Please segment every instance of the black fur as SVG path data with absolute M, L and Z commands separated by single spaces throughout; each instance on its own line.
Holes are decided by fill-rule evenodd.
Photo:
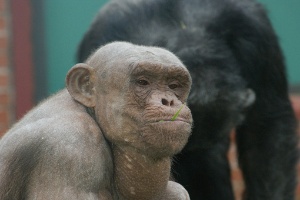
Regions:
M 173 52 L 183 61 L 190 71 L 193 79 L 193 85 L 189 100 L 189 105 L 192 110 L 195 126 L 193 133 L 188 144 L 182 153 L 178 155 L 174 163 L 173 170 L 174 177 L 188 189 L 192 200 L 229 200 L 234 198 L 230 181 L 230 172 L 227 157 L 227 153 L 229 142 L 228 136 L 231 129 L 236 127 L 239 158 L 240 163 L 246 183 L 245 199 L 258 200 L 294 200 L 294 191 L 296 184 L 296 173 L 295 169 L 297 157 L 296 145 L 297 141 L 295 132 L 296 124 L 295 119 L 288 96 L 284 59 L 275 34 L 265 11 L 261 5 L 252 0 L 118 0 L 110 2 L 102 8 L 81 42 L 78 53 L 78 61 L 83 62 L 92 51 L 102 45 L 112 41 L 128 41 L 138 44 L 164 47 Z

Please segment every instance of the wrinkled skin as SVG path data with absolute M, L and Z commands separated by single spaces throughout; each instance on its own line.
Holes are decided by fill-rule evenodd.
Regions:
M 191 131 L 192 121 L 191 113 L 186 103 L 191 85 L 191 78 L 187 70 L 178 58 L 171 53 L 163 49 L 152 47 L 136 46 L 129 43 L 117 42 L 105 46 L 96 51 L 86 62 L 75 65 L 68 73 L 66 80 L 67 88 L 46 100 L 31 111 L 10 130 L 2 139 L 0 145 L 0 200 L 19 200 L 23 199 L 52 200 L 67 199 L 104 200 L 115 199 L 138 200 L 142 199 L 157 200 L 173 199 L 184 200 L 190 199 L 187 191 L 179 184 L 170 180 L 171 157 L 181 151 L 188 140 Z M 175 120 L 171 120 L 174 115 L 182 107 Z
M 169 50 L 179 57 L 188 69 L 194 82 L 187 102 L 192 112 L 194 123 L 192 135 L 182 152 L 176 156 L 172 169 L 174 179 L 184 186 L 193 200 L 233 200 L 234 196 L 231 183 L 230 169 L 227 156 L 230 132 L 235 128 L 239 165 L 242 170 L 245 183 L 244 200 L 291 200 L 295 199 L 296 177 L 296 167 L 298 155 L 297 146 L 296 122 L 289 98 L 284 59 L 275 33 L 265 10 L 263 6 L 254 0 L 112 0 L 102 7 L 82 40 L 78 50 L 78 62 L 83 62 L 92 51 L 100 46 L 113 41 L 129 41 L 135 44 L 162 47 Z

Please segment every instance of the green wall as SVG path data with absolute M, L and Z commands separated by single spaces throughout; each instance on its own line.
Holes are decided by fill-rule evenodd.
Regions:
M 274 26 L 280 41 L 286 60 L 288 71 L 288 78 L 290 83 L 300 85 L 300 0 L 286 0 L 288 1 L 280 0 L 260 0 L 267 8 L 270 17 Z
M 46 43 L 47 65 L 47 76 L 48 93 L 50 94 L 65 86 L 64 80 L 67 72 L 75 63 L 75 58 L 76 50 L 80 40 L 90 24 L 97 11 L 107 0 L 45 0 L 45 19 Z M 259 1 L 266 5 L 269 11 L 273 25 L 274 25 L 280 39 L 286 59 L 288 67 L 288 77 L 291 84 L 300 84 L 300 29 L 300 0 L 290 0 L 286 1 L 280 0 L 261 0 Z
M 46 48 L 47 76 L 48 94 L 54 93 L 65 86 L 65 82 L 64 82 L 67 71 L 74 65 L 76 60 L 75 57 L 77 47 L 84 33 L 88 28 L 100 7 L 108 0 L 44 0 L 45 18 Z

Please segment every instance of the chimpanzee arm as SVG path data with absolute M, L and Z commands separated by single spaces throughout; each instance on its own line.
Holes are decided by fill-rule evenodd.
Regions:
M 240 165 L 243 171 L 246 185 L 245 199 L 268 200 L 294 200 L 294 189 L 296 185 L 296 171 L 295 169 L 298 153 L 296 149 L 297 141 L 295 131 L 296 125 L 293 112 L 288 102 L 288 99 L 283 99 L 280 101 L 287 102 L 283 105 L 271 105 L 257 105 L 256 109 L 260 111 L 255 110 L 254 109 L 248 117 L 247 123 L 237 129 L 237 136 Z M 263 114 L 258 116 L 258 112 Z
M 252 23 L 242 24 L 244 30 L 248 29 L 250 34 L 241 34 L 237 42 L 232 46 L 239 63 L 243 63 L 242 74 L 249 86 L 256 93 L 256 100 L 252 108 L 250 108 L 243 125 L 237 128 L 237 140 L 240 165 L 242 169 L 246 184 L 245 199 L 266 200 L 290 200 L 294 199 L 294 191 L 296 184 L 297 142 L 295 117 L 291 105 L 289 98 L 284 59 L 276 36 L 270 22 L 263 9 L 257 9 L 259 14 L 250 16 Z
M 0 189 L 1 187 L 0 195 L 2 200 L 15 199 L 39 199 L 43 200 L 70 199 L 81 199 L 94 200 L 99 199 L 99 196 L 107 196 L 102 199 L 111 199 L 110 194 L 111 191 L 107 190 L 110 186 L 110 174 L 113 168 L 112 165 L 110 151 L 108 146 L 101 133 L 97 127 L 93 126 L 94 122 L 90 121 L 86 119 L 87 124 L 83 126 L 81 123 L 75 124 L 66 119 L 78 118 L 82 120 L 84 116 L 75 115 L 66 115 L 61 118 L 42 119 L 28 125 L 15 131 L 11 134 L 7 135 L 1 149 L 1 165 L 2 165 L 0 174 L 1 178 Z

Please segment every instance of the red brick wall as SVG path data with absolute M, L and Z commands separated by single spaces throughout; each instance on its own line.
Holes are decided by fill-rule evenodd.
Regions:
M 10 34 L 11 36 L 10 20 L 11 20 L 10 16 L 10 12 L 8 0 L 0 0 L 0 136 L 10 127 L 14 120 L 14 92 L 12 76 L 12 69 L 9 55 L 11 48 L 11 39 Z

